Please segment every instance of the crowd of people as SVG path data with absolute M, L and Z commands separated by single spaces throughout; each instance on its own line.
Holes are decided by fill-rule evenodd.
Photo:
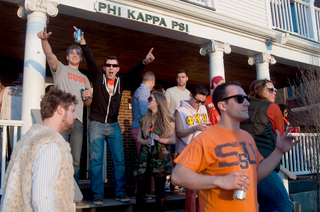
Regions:
M 145 211 L 148 195 L 154 192 L 157 206 L 154 211 L 165 211 L 166 196 L 165 191 L 166 177 L 171 174 L 171 184 L 185 188 L 185 208 L 186 212 L 209 211 L 292 211 L 292 203 L 277 173 L 282 154 L 288 151 L 298 142 L 289 134 L 290 128 L 285 129 L 286 120 L 278 105 L 274 104 L 277 91 L 272 81 L 266 79 L 253 81 L 248 96 L 237 82 L 226 82 L 222 76 L 213 76 L 211 83 L 212 95 L 205 86 L 197 85 L 189 91 L 186 87 L 189 75 L 183 70 L 179 70 L 176 75 L 177 85 L 166 90 L 161 87 L 155 90 L 156 76 L 150 70 L 142 75 L 142 82 L 132 96 L 132 119 L 131 134 L 136 143 L 138 158 L 135 171 L 136 181 L 136 211 Z M 126 194 L 125 187 L 126 183 L 124 153 L 121 130 L 118 120 L 121 99 L 124 85 L 139 75 L 155 58 L 152 47 L 145 58 L 124 75 L 118 76 L 120 65 L 117 56 L 107 56 L 101 71 L 97 65 L 82 31 L 80 45 L 72 45 L 66 51 L 67 65 L 62 64 L 53 53 L 48 40 L 52 33 L 45 29 L 37 34 L 40 40 L 56 85 L 43 96 L 40 107 L 43 124 L 33 126 L 18 143 L 13 152 L 6 173 L 1 207 L 3 211 L 21 211 L 22 207 L 37 211 L 73 211 L 73 196 L 72 175 L 78 183 L 83 133 L 83 107 L 90 107 L 88 133 L 90 164 L 90 179 L 94 205 L 103 205 L 104 197 L 104 188 L 102 175 L 104 142 L 108 144 L 112 159 L 116 200 L 129 203 L 130 199 Z M 86 60 L 90 76 L 83 75 L 78 69 L 83 56 Z M 236 200 L 232 194 L 236 189 L 246 192 L 245 200 Z

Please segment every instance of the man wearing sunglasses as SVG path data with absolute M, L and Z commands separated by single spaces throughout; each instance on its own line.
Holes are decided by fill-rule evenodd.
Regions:
M 213 102 L 221 117 L 221 121 L 217 124 L 199 135 L 188 145 L 175 161 L 177 164 L 172 175 L 172 180 L 174 184 L 183 186 L 190 189 L 199 189 L 199 194 L 200 212 L 219 211 L 223 212 L 236 211 L 242 212 L 249 211 L 253 211 L 258 212 L 257 193 L 257 183 L 270 174 L 277 165 L 281 158 L 283 153 L 287 152 L 299 141 L 295 141 L 293 136 L 287 135 L 288 131 L 280 137 L 280 131 L 277 131 L 277 146 L 273 153 L 266 159 L 260 154 L 251 135 L 245 131 L 240 129 L 240 122 L 249 118 L 248 109 L 250 97 L 245 94 L 239 83 L 232 82 L 228 82 L 217 87 L 213 94 Z M 244 200 L 238 200 L 233 197 L 234 189 L 242 190 L 247 193 Z
M 177 139 L 176 144 L 176 148 L 179 155 L 190 142 L 210 125 L 208 122 L 208 116 L 207 111 L 205 105 L 205 101 L 208 94 L 208 90 L 202 86 L 196 86 L 192 88 L 190 96 L 190 100 L 182 101 L 181 106 L 176 110 L 174 114 L 175 120 L 175 127 Z M 185 204 L 186 212 L 196 212 L 196 200 L 197 190 L 186 189 L 185 198 Z
M 122 94 L 124 85 L 129 83 L 136 79 L 146 65 L 152 62 L 155 58 L 152 53 L 153 49 L 152 47 L 144 60 L 140 62 L 126 74 L 122 76 L 116 76 L 120 69 L 118 58 L 115 56 L 108 56 L 105 61 L 103 68 L 104 72 L 100 71 L 90 50 L 84 38 L 84 32 L 82 32 L 80 45 L 87 62 L 87 66 L 89 70 L 89 78 L 93 84 L 94 97 L 92 103 L 89 117 L 90 121 L 88 129 L 90 162 L 90 173 L 91 187 L 94 199 L 93 203 L 97 205 L 103 205 L 104 188 L 102 171 L 104 148 L 104 142 L 107 141 L 113 165 L 116 200 L 123 202 L 128 202 L 130 200 L 125 193 L 125 186 L 126 182 L 125 175 L 125 168 L 124 153 L 121 128 L 118 122 L 118 117 Z

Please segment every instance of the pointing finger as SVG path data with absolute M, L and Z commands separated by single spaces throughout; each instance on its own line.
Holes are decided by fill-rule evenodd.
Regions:
M 152 47 L 148 53 L 148 55 L 152 54 L 152 52 L 154 48 Z

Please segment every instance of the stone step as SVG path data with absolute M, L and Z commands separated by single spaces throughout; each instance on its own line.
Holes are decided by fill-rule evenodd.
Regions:
M 136 202 L 135 198 L 131 197 L 129 202 L 125 203 L 120 202 L 115 200 L 115 198 L 104 198 L 103 203 L 103 205 L 99 206 L 92 204 L 92 200 L 88 200 L 84 199 L 82 205 L 77 205 L 76 208 L 76 212 L 92 212 L 103 211 L 107 210 L 109 212 L 132 212 L 134 209 Z M 185 193 L 180 191 L 176 191 L 174 192 L 166 193 L 167 195 L 167 200 L 166 205 L 168 210 L 166 211 L 176 212 L 180 212 L 185 211 L 184 208 Z M 155 198 L 151 199 L 153 200 L 147 200 L 147 207 L 150 208 L 150 212 L 155 206 Z

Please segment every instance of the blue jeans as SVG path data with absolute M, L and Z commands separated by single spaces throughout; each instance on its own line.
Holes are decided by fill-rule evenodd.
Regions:
M 64 139 L 70 143 L 72 157 L 73 157 L 74 177 L 74 178 L 78 184 L 79 179 L 80 169 L 80 160 L 82 148 L 83 138 L 83 123 L 76 119 L 74 122 L 73 128 L 69 131 L 69 130 L 62 132 L 61 134 L 64 138 Z
M 104 197 L 104 193 L 103 174 L 102 170 L 104 149 L 104 142 L 106 139 L 110 152 L 113 165 L 114 179 L 115 192 L 116 196 L 118 196 L 125 193 L 125 186 L 126 182 L 125 175 L 125 169 L 124 152 L 122 138 L 122 134 L 121 129 L 118 122 L 107 124 L 102 123 L 95 121 L 90 121 L 88 129 L 89 143 L 90 165 L 90 169 L 91 187 L 93 194 L 94 198 L 98 196 Z
M 258 187 L 258 196 L 259 208 L 259 212 L 291 212 L 293 207 L 293 205 L 290 199 L 286 189 L 284 185 L 276 171 L 273 171 L 273 172 L 260 182 L 257 187 Z

